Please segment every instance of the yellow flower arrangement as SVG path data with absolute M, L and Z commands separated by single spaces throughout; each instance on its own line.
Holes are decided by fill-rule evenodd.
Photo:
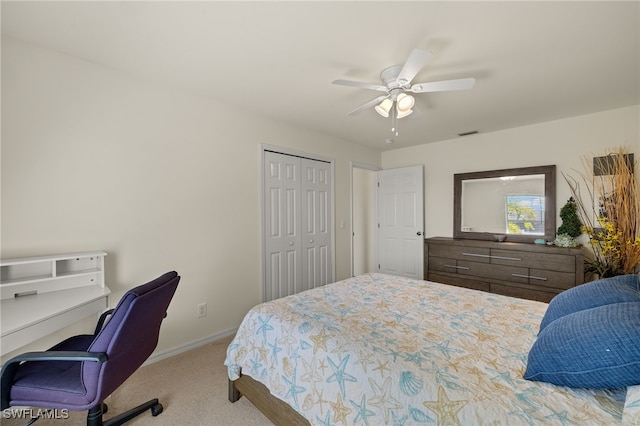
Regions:
M 633 273 L 635 268 L 640 262 L 640 237 L 637 237 L 633 240 L 625 240 L 622 231 L 616 228 L 615 224 L 609 221 L 604 217 L 600 217 L 599 222 L 602 228 L 593 228 L 585 226 L 584 231 L 589 237 L 589 243 L 594 252 L 594 258 L 588 260 L 587 271 L 596 273 L 601 277 L 605 277 L 630 273 Z
M 592 186 L 589 185 L 589 179 L 581 175 L 588 193 L 585 201 L 580 195 L 580 185 L 574 178 L 563 174 L 578 205 L 578 212 L 583 223 L 583 231 L 588 237 L 594 256 L 586 261 L 586 272 L 598 274 L 601 278 L 618 275 L 634 273 L 640 264 L 640 196 L 634 170 L 637 165 L 622 147 L 609 154 L 607 160 L 594 167 L 591 176 Z M 595 220 L 590 219 L 595 216 Z

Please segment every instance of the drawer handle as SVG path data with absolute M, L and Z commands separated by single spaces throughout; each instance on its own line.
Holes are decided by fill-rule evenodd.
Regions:
M 510 257 L 502 256 L 493 256 L 492 254 L 491 258 L 497 259 L 508 260 L 520 261 L 523 259 L 519 258 Z
M 517 277 L 534 279 L 535 280 L 546 281 L 549 280 L 545 277 L 540 277 L 528 275 L 512 273 L 511 275 Z
M 468 270 L 471 268 L 467 267 L 466 267 L 454 265 L 445 265 L 447 264 L 443 265 L 445 267 L 457 269 Z
M 545 277 L 530 276 L 531 279 L 543 281 L 547 281 L 548 279 Z
M 482 254 L 469 253 L 463 252 L 462 255 L 465 256 L 480 257 L 485 258 L 489 258 L 492 256 L 488 255 Z
M 520 261 L 523 259 L 519 258 L 510 257 L 502 256 L 498 256 L 481 254 L 469 253 L 463 252 L 462 255 L 464 256 L 468 256 L 486 258 L 496 259 L 509 260 Z

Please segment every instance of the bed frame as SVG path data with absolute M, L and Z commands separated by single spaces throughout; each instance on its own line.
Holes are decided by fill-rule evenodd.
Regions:
M 251 376 L 242 376 L 234 381 L 229 380 L 228 389 L 229 393 L 228 398 L 231 403 L 238 401 L 243 395 L 260 411 L 270 420 L 276 425 L 290 426 L 310 426 L 310 422 L 287 404 L 270 393 L 266 386 L 250 377 Z

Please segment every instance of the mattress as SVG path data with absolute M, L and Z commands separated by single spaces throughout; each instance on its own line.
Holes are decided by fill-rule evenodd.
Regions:
M 417 425 L 432 424 L 470 425 L 493 424 L 513 425 L 620 424 L 630 424 L 640 424 L 640 386 L 627 389 L 605 390 L 576 389 L 523 380 L 528 352 L 534 342 L 547 304 L 436 283 L 380 274 L 366 274 L 258 305 L 247 313 L 227 351 L 226 364 L 231 381 L 245 374 L 264 384 L 274 396 L 284 401 L 313 424 Z

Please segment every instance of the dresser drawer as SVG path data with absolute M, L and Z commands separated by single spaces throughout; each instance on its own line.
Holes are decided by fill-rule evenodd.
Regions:
M 492 283 L 491 286 L 491 292 L 513 297 L 523 298 L 533 300 L 535 300 L 548 303 L 553 297 L 557 295 L 557 292 L 541 290 L 540 288 L 536 289 L 521 287 L 504 285 Z
M 466 247 L 451 246 L 434 244 L 429 246 L 429 256 L 433 256 L 442 258 L 446 258 L 464 260 L 471 260 L 479 262 L 488 263 L 490 262 L 490 248 Z
M 558 272 L 554 271 L 537 269 L 530 269 L 529 274 L 530 275 L 529 282 L 541 286 L 564 290 L 568 289 L 576 285 L 576 278 L 575 273 Z
M 429 256 L 429 271 L 433 271 L 464 275 L 470 278 L 477 277 L 508 281 L 525 284 L 529 282 L 529 269 L 478 262 L 473 262 L 448 258 L 442 258 L 433 256 Z
M 561 255 L 548 253 L 531 253 L 519 251 L 491 249 L 491 262 L 496 264 L 517 266 L 563 272 L 575 272 L 575 258 L 572 256 Z
M 458 267 L 456 259 L 448 258 L 444 258 L 432 256 L 429 256 L 429 271 L 438 271 L 443 272 L 456 273 Z
M 495 280 L 508 281 L 525 284 L 529 282 L 528 273 L 529 272 L 528 268 L 519 268 L 515 267 L 481 263 L 477 262 L 459 261 L 457 272 L 460 274 L 488 278 Z
M 435 282 L 442 283 L 488 292 L 490 292 L 491 284 L 487 281 L 472 278 L 461 275 L 441 274 L 433 271 L 428 274 L 427 280 Z

